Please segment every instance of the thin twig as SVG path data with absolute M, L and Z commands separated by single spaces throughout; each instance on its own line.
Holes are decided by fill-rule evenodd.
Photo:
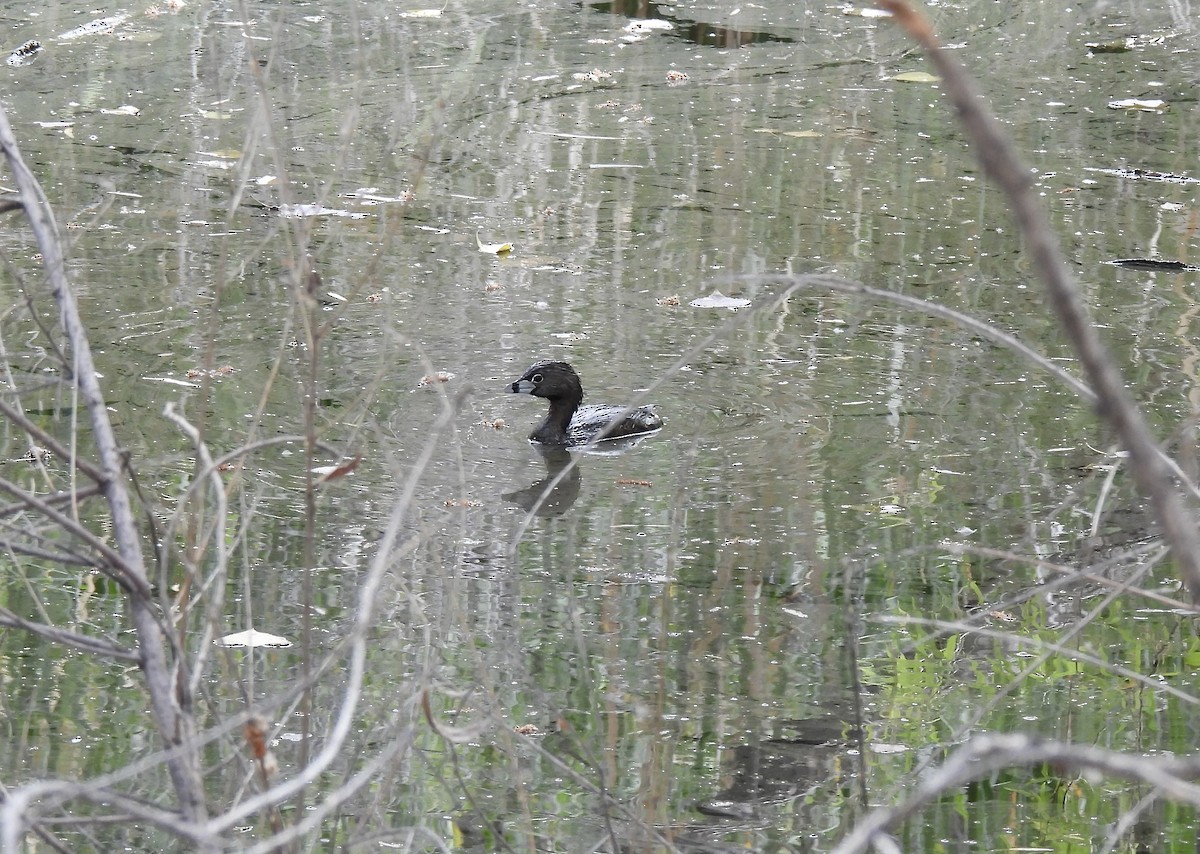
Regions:
M 120 566 L 132 593 L 127 599 L 138 640 L 138 653 L 159 735 L 169 745 L 191 744 L 195 723 L 185 714 L 175 689 L 165 651 L 165 636 L 152 598 L 141 548 L 141 535 L 138 530 L 122 474 L 123 460 L 108 414 L 105 396 L 101 389 L 88 338 L 66 271 L 61 241 L 52 211 L 39 183 L 22 158 L 6 111 L 0 108 L 0 150 L 4 154 L 42 258 L 49 285 L 59 312 L 59 321 L 70 345 L 71 361 L 63 363 L 73 378 L 72 390 L 80 395 L 91 419 L 92 437 L 98 458 L 100 479 L 109 506 Z M 168 766 L 183 817 L 190 821 L 201 822 L 208 816 L 198 757 L 193 751 L 175 754 Z M 198 846 L 208 852 L 211 842 Z
M 1032 191 L 1032 172 L 1021 162 L 1017 152 L 982 99 L 973 78 L 940 46 L 930 23 L 903 0 L 880 0 L 880 5 L 892 13 L 899 25 L 922 47 L 942 77 L 943 90 L 954 107 L 985 173 L 991 177 L 1006 195 L 1034 269 L 1043 282 L 1062 328 L 1074 347 L 1098 400 L 1097 411 L 1113 427 L 1128 453 L 1131 472 L 1162 525 L 1180 575 L 1194 601 L 1200 601 L 1200 536 L 1193 515 L 1187 511 L 1154 437 L 1130 394 L 1116 365 L 1101 340 L 1074 279 L 1069 272 L 1042 207 Z
M 82 652 L 98 654 L 119 660 L 137 662 L 139 657 L 136 651 L 128 649 L 108 640 L 89 636 L 43 623 L 23 618 L 6 608 L 0 607 L 0 626 L 20 629 L 53 642 L 69 646 Z
M 1200 759 L 1162 755 L 1149 757 L 1108 750 L 1083 744 L 1038 739 L 1027 735 L 980 735 L 953 752 L 941 767 L 930 772 L 911 795 L 893 807 L 874 810 L 835 848 L 833 854 L 858 854 L 874 843 L 891 839 L 884 834 L 951 790 L 1015 766 L 1038 766 L 1050 764 L 1064 771 L 1087 770 L 1149 784 L 1171 799 L 1200 807 L 1200 787 L 1189 781 L 1200 776 Z

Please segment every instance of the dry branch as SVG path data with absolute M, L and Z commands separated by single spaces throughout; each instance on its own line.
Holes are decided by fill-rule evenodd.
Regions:
M 1193 600 L 1200 602 L 1200 539 L 1195 520 L 1183 502 L 1157 444 L 1089 316 L 1081 294 L 1067 268 L 1047 218 L 1032 190 L 1031 174 L 985 104 L 972 78 L 940 45 L 928 21 L 902 0 L 880 0 L 880 5 L 892 13 L 900 25 L 922 46 L 942 77 L 944 90 L 954 107 L 984 171 L 1004 191 L 1036 273 L 1042 280 L 1064 331 L 1072 342 L 1098 400 L 1097 411 L 1113 428 L 1129 454 L 1129 466 L 1141 491 L 1149 500 L 1168 541 L 1180 575 Z
M 40 250 L 51 293 L 57 305 L 60 324 L 69 344 L 71 361 L 62 366 L 76 386 L 90 416 L 94 443 L 99 459 L 95 472 L 109 507 L 117 549 L 110 559 L 127 583 L 127 600 L 138 640 L 137 651 L 159 734 L 168 748 L 194 744 L 193 720 L 182 707 L 172 667 L 166 656 L 167 642 L 157 607 L 153 601 L 141 550 L 141 540 L 124 480 L 122 456 L 111 425 L 87 335 L 65 268 L 62 246 L 52 211 L 39 183 L 22 158 L 6 112 L 0 108 L 0 148 L 6 158 L 24 211 Z M 181 815 L 188 822 L 202 822 L 208 817 L 198 759 L 193 749 L 171 750 L 167 761 Z M 20 832 L 12 823 L 5 825 L 3 843 L 13 851 Z M 16 497 L 28 503 L 27 496 Z M 37 508 L 44 513 L 50 508 Z
M 913 39 L 920 43 L 942 77 L 944 91 L 955 108 L 982 167 L 1006 195 L 1025 246 L 1044 285 L 1062 327 L 1075 348 L 1096 398 L 1097 411 L 1113 428 L 1129 453 L 1130 469 L 1162 526 L 1180 575 L 1194 601 L 1200 601 L 1200 536 L 1171 475 L 1188 484 L 1157 444 L 1089 316 L 1081 294 L 1068 271 L 1047 219 L 1031 190 L 1031 175 L 987 108 L 970 76 L 940 47 L 929 21 L 901 0 L 879 0 Z M 870 845 L 880 850 L 900 850 L 888 832 L 951 790 L 1011 766 L 1047 765 L 1070 772 L 1085 770 L 1146 782 L 1166 797 L 1200 806 L 1200 787 L 1191 781 L 1200 775 L 1200 758 L 1132 755 L 1079 744 L 1038 739 L 1020 734 L 978 736 L 953 752 L 941 767 L 928 771 L 915 791 L 895 806 L 873 810 L 838 844 L 837 854 L 865 851 Z
M 1147 783 L 1169 798 L 1200 807 L 1200 786 L 1190 781 L 1200 777 L 1200 758 L 1179 758 L 1171 756 L 1139 756 L 1074 743 L 1039 739 L 1026 735 L 1010 735 L 988 735 L 975 738 L 954 752 L 943 766 L 929 773 L 913 793 L 896 806 L 874 810 L 834 849 L 834 854 L 855 854 L 866 850 L 871 844 L 894 845 L 894 841 L 884 834 L 950 790 L 989 776 L 1008 767 L 1049 765 L 1065 777 L 1083 770 Z

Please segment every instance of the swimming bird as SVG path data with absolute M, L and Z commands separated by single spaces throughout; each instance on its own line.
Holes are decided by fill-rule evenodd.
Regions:
M 510 386 L 510 392 L 528 394 L 549 400 L 548 416 L 530 433 L 530 440 L 544 445 L 573 446 L 588 444 L 600 437 L 601 441 L 641 435 L 657 431 L 663 426 L 663 419 L 649 406 L 632 408 L 608 405 L 580 406 L 584 394 L 579 376 L 570 364 L 560 361 L 543 361 L 535 364 Z

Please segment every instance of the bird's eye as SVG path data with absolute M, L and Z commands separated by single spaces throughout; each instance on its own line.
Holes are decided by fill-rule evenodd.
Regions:
M 534 384 L 539 384 L 543 381 L 543 377 L 541 373 L 536 373 L 538 374 L 534 374 L 531 380 Z

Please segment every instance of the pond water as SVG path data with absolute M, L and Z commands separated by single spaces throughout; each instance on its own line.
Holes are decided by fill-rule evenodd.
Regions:
M 228 603 L 218 634 L 254 626 L 296 644 L 215 657 L 204 674 L 206 726 L 261 704 L 286 777 L 320 743 L 343 699 L 342 641 L 384 529 L 406 485 L 401 538 L 374 606 L 369 667 L 351 744 L 313 798 L 372 760 L 380 744 L 411 725 L 413 741 L 309 841 L 316 848 L 615 850 L 828 850 L 868 808 L 903 796 L 923 768 L 974 731 L 1023 732 L 1142 752 L 1191 749 L 1197 638 L 1190 618 L 1132 598 L 1106 602 L 1099 583 L 1022 595 L 1070 568 L 1136 552 L 1117 566 L 1173 594 L 1171 565 L 1154 563 L 1153 528 L 1123 470 L 1109 483 L 1113 440 L 1068 388 L 969 331 L 896 305 L 810 288 L 788 298 L 765 274 L 826 272 L 952 307 L 993 324 L 1075 369 L 997 192 L 984 181 L 935 84 L 892 79 L 928 66 L 891 23 L 831 4 L 452 2 L 441 8 L 372 3 L 186 4 L 85 12 L 61 3 L 7 12 L 10 49 L 37 38 L 45 49 L 8 71 L 3 103 L 57 213 L 120 437 L 132 453 L 146 506 L 163 523 L 179 510 L 196 454 L 162 410 L 170 402 L 202 429 L 215 457 L 257 439 L 300 435 L 312 375 L 322 465 L 361 456 L 354 472 L 319 489 L 315 546 L 306 548 L 304 443 L 281 443 L 248 455 L 227 480 Z M 1194 20 L 1136 6 L 1046 2 L 934 4 L 931 20 L 980 83 L 1022 152 L 1095 315 L 1154 427 L 1166 438 L 1196 407 L 1195 272 L 1126 269 L 1107 262 L 1128 257 L 1195 261 L 1195 183 L 1196 156 Z M 155 749 L 136 673 L 8 631 L 0 640 L 6 685 L 4 781 L 96 776 Z M 1011 848 L 1194 850 L 1194 815 L 1157 801 L 1119 834 L 1113 824 L 1148 793 L 1132 783 L 1064 778 L 1040 768 L 995 776 L 937 804 L 900 831 L 903 851 Z M 569 360 L 581 373 L 589 402 L 654 402 L 666 428 L 634 446 L 559 459 L 525 441 L 545 404 L 505 388 L 539 358 Z M 68 436 L 74 400 L 49 363 L 42 325 L 54 318 L 28 232 L 13 222 L 0 236 L 12 306 L 0 330 L 25 411 Z M 8 556 L 8 608 L 117 638 L 127 631 L 120 597 L 84 572 Z M 149 830 L 88 829 L 100 845 L 150 850 L 164 843 Z M 307 706 L 276 701 L 326 654 L 332 659 Z M 212 771 L 213 805 L 233 803 L 242 779 Z M 739 311 L 690 305 L 713 291 L 751 303 Z M 180 549 L 213 517 L 180 513 Z M 1146 673 L 1178 694 L 1129 683 L 1115 666 Z M 309 300 L 291 284 L 307 264 L 320 276 Z M 236 736 L 213 744 L 213 765 L 243 751 Z M 1118 99 L 1164 100 L 1163 109 L 1110 109 Z M 443 739 L 419 714 L 425 696 L 432 714 L 457 737 Z M 148 775 L 133 790 L 160 799 L 167 784 Z M 7 459 L 26 452 L 25 436 L 8 427 Z M 112 25 L 73 33 L 103 13 Z

